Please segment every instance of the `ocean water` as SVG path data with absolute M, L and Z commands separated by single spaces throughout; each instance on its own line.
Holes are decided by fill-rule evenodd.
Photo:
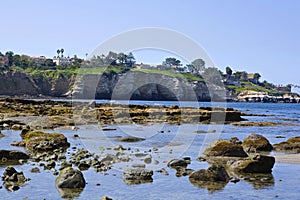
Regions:
M 92 168 L 82 172 L 88 184 L 76 199 L 100 199 L 105 195 L 114 199 L 259 199 L 298 199 L 300 192 L 299 183 L 300 165 L 287 163 L 275 163 L 271 177 L 262 177 L 262 180 L 268 179 L 269 181 L 241 181 L 237 183 L 229 183 L 219 190 L 213 191 L 195 186 L 190 183 L 187 176 L 176 177 L 176 171 L 168 168 L 166 162 L 172 159 L 187 156 L 191 157 L 192 163 L 187 167 L 195 170 L 208 168 L 209 164 L 195 160 L 212 140 L 219 139 L 229 139 L 237 136 L 241 141 L 251 133 L 263 134 L 273 144 L 281 142 L 291 137 L 300 136 L 300 104 L 275 104 L 253 103 L 232 103 L 220 104 L 212 105 L 219 107 L 231 107 L 250 114 L 264 114 L 268 116 L 244 116 L 248 121 L 265 121 L 278 122 L 290 124 L 286 126 L 258 127 L 238 127 L 230 125 L 204 125 L 192 124 L 176 125 L 156 124 L 144 126 L 136 124 L 126 125 L 113 125 L 114 131 L 102 131 L 101 127 L 97 124 L 82 126 L 77 130 L 66 129 L 62 128 L 47 132 L 60 132 L 66 135 L 73 146 L 84 148 L 102 157 L 105 153 L 112 153 L 112 150 L 102 150 L 119 144 L 132 149 L 127 152 L 133 160 L 129 162 L 115 164 L 111 170 L 106 173 L 95 173 Z M 56 176 L 46 170 L 41 169 L 41 173 L 35 174 L 30 172 L 31 168 L 36 167 L 36 162 L 15 166 L 18 171 L 23 171 L 26 177 L 31 179 L 25 186 L 14 192 L 9 192 L 3 187 L 0 191 L 0 199 L 62 199 L 54 184 Z M 132 164 L 144 164 L 143 159 L 133 156 L 138 150 L 152 155 L 152 163 L 145 165 L 147 169 L 157 170 L 163 168 L 169 172 L 168 177 L 154 171 L 153 182 L 135 185 L 128 185 L 123 182 L 122 175 L 124 169 L 131 168 Z M 19 131 L 3 130 L 4 137 L 0 139 L 0 149 L 17 149 L 26 151 L 22 148 L 9 146 L 11 142 L 20 140 Z M 187 107 L 199 107 L 197 103 L 189 102 L 178 103 L 174 102 L 133 101 L 129 103 L 154 105 L 172 105 L 176 104 Z M 147 139 L 136 143 L 126 143 L 117 141 L 119 137 L 129 135 Z M 1 176 L 7 166 L 0 166 L 0 174 Z M 209 133 L 197 134 L 197 130 L 209 131 Z M 203 106 L 210 106 L 212 103 L 198 103 Z M 112 103 L 128 103 L 124 101 L 116 101 Z M 79 134 L 79 138 L 71 137 L 75 134 Z M 158 148 L 157 152 L 153 152 L 153 148 Z M 74 152 L 70 148 L 68 152 Z M 272 155 L 277 154 L 272 151 Z M 281 136 L 286 138 L 277 138 Z

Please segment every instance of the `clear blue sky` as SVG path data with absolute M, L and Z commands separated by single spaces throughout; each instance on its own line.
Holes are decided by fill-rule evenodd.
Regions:
M 253 0 L 249 1 L 239 0 L 209 0 L 205 1 L 197 0 L 184 1 L 180 0 L 126 0 L 108 0 L 104 1 L 94 0 L 81 1 L 77 0 L 70 1 L 54 0 L 49 1 L 29 0 L 24 1 L 14 0 L 0 0 L 1 4 L 0 52 L 11 50 L 19 54 L 55 56 L 57 48 L 65 48 L 65 55 L 73 56 L 75 54 L 83 58 L 86 52 L 90 53 L 97 45 L 116 34 L 136 28 L 147 27 L 161 27 L 176 30 L 192 38 L 204 47 L 216 65 L 222 70 L 227 66 L 231 66 L 233 70 L 242 70 L 261 73 L 262 79 L 278 84 L 284 84 L 291 83 L 300 85 L 300 0 Z

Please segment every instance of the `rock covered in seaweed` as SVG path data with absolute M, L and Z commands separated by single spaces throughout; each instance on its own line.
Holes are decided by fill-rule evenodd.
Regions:
M 268 139 L 261 135 L 257 134 L 251 134 L 246 138 L 245 138 L 242 144 L 243 147 L 246 152 L 250 152 L 265 151 L 271 151 L 273 148 Z
M 123 179 L 125 183 L 130 185 L 131 184 L 138 184 L 152 182 L 153 180 L 152 178 L 153 172 L 154 171 L 140 168 L 135 168 L 137 169 L 126 169 L 123 173 Z
M 196 187 L 205 188 L 209 191 L 214 191 L 223 189 L 226 185 L 229 182 L 230 178 L 224 167 L 216 166 L 212 166 L 207 169 L 203 169 L 192 172 L 189 177 L 189 181 Z
M 214 156 L 221 157 L 248 157 L 247 153 L 244 151 L 241 145 L 232 143 L 232 142 L 225 140 L 216 140 L 218 141 L 214 141 L 203 153 L 204 156 L 209 157 L 216 157 Z
M 280 144 L 274 144 L 273 146 L 275 151 L 282 151 L 294 153 L 300 153 L 300 137 L 291 137 L 293 138 L 289 138 L 287 141 L 279 143 Z
M 30 150 L 43 151 L 48 151 L 57 149 L 62 148 L 66 148 L 70 146 L 70 144 L 67 140 L 67 139 L 63 134 L 57 133 L 45 133 L 41 131 L 31 131 L 26 134 L 24 139 L 26 146 L 26 148 Z
M 243 159 L 232 161 L 228 161 L 227 166 L 228 170 L 240 173 L 271 173 L 272 171 L 272 169 L 275 163 L 275 158 L 271 156 L 266 156 L 257 154 L 251 157 Z

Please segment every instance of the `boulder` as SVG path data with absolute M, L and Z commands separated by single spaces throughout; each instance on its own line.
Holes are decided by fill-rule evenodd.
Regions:
M 61 171 L 60 171 L 59 175 L 56 180 L 56 182 L 55 184 L 57 188 L 67 188 L 71 189 L 80 188 L 84 188 L 86 184 L 85 180 L 81 171 L 72 168 L 72 167 L 69 167 L 65 168 Z
M 190 180 L 199 181 L 217 181 L 228 182 L 229 180 L 229 176 L 226 171 L 224 167 L 216 166 L 212 166 L 207 169 L 203 169 L 192 172 L 189 177 Z
M 27 149 L 37 151 L 48 151 L 57 149 L 62 148 L 66 148 L 70 146 L 70 144 L 67 140 L 67 139 L 63 134 L 57 133 L 45 133 L 41 131 L 31 131 L 26 134 L 24 139 L 26 146 Z
M 0 164 L 5 162 L 8 161 L 19 161 L 20 159 L 25 160 L 29 159 L 29 155 L 28 155 L 25 153 L 21 151 L 15 150 L 0 150 Z
M 2 178 L 2 179 L 4 183 L 5 188 L 12 191 L 17 190 L 21 187 L 20 186 L 24 185 L 26 181 L 29 181 L 29 179 L 25 178 L 25 177 L 23 173 L 24 172 L 20 172 L 16 171 L 16 169 L 12 167 L 7 167 L 4 172 Z
M 139 184 L 143 183 L 152 182 L 153 180 L 152 178 L 153 172 L 154 171 L 150 170 L 139 168 L 136 168 L 132 169 L 126 169 L 123 173 L 123 179 L 126 184 Z
M 251 152 L 251 153 L 259 151 L 271 151 L 273 148 L 269 141 L 264 136 L 257 134 L 251 134 L 246 138 L 245 138 L 242 144 L 242 146 L 246 152 Z
M 210 191 L 214 191 L 223 189 L 229 181 L 230 179 L 224 167 L 214 166 L 212 166 L 207 169 L 203 169 L 192 172 L 189 177 L 189 180 L 194 186 L 207 189 Z
M 145 140 L 144 138 L 140 138 L 131 136 L 125 136 L 118 139 L 118 140 L 122 142 L 137 142 Z
M 167 165 L 168 167 L 173 168 L 177 168 L 179 167 L 186 168 L 188 164 L 189 164 L 187 160 L 183 159 L 174 159 L 170 161 L 169 161 Z
M 237 160 L 235 161 L 228 161 L 227 165 L 227 169 L 230 171 L 232 171 L 240 173 L 271 173 L 272 171 L 272 169 L 275 163 L 275 158 L 270 156 L 266 156 L 257 154 L 249 158 Z
M 248 157 L 247 153 L 244 151 L 241 145 L 232 143 L 232 142 L 225 140 L 216 140 L 218 141 L 214 141 L 203 153 L 204 156 L 209 157 L 213 156 L 230 157 Z
M 294 153 L 300 153 L 300 137 L 291 137 L 293 138 L 289 138 L 287 141 L 279 143 L 280 144 L 274 144 L 273 146 L 275 151 L 282 151 Z

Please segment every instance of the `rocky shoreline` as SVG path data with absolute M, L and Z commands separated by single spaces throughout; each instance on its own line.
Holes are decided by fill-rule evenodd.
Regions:
M 191 184 L 200 188 L 205 188 L 211 192 L 223 189 L 229 182 L 234 183 L 241 181 L 251 182 L 255 185 L 262 185 L 266 186 L 274 184 L 272 169 L 278 158 L 267 154 L 272 151 L 292 153 L 300 153 L 300 138 L 294 137 L 278 144 L 271 144 L 267 138 L 262 135 L 251 134 L 241 142 L 236 136 L 228 140 L 218 140 L 213 142 L 204 151 L 202 156 L 195 160 L 190 157 L 175 158 L 165 162 L 165 167 L 154 171 L 146 168 L 149 164 L 159 162 L 154 159 L 154 155 L 159 153 L 160 149 L 152 147 L 147 151 L 140 152 L 125 145 L 142 141 L 146 138 L 130 137 L 123 137 L 118 139 L 123 145 L 109 146 L 101 150 L 100 154 L 91 153 L 86 149 L 79 148 L 71 145 L 68 137 L 60 133 L 48 133 L 47 130 L 67 126 L 75 130 L 78 125 L 93 124 L 99 124 L 103 126 L 103 131 L 114 131 L 113 124 L 128 124 L 135 123 L 145 125 L 166 123 L 178 125 L 193 123 L 199 124 L 222 123 L 240 123 L 244 120 L 241 112 L 233 109 L 191 108 L 180 108 L 176 106 L 152 106 L 97 104 L 93 102 L 88 104 L 82 103 L 25 100 L 19 99 L 0 99 L 1 110 L 0 117 L 0 130 L 12 129 L 20 132 L 20 140 L 10 144 L 25 149 L 25 151 L 20 150 L 0 149 L 0 166 L 7 166 L 2 176 L 3 186 L 9 191 L 19 190 L 26 186 L 26 182 L 30 182 L 30 178 L 25 177 L 22 171 L 16 171 L 17 166 L 28 162 L 32 166 L 31 173 L 38 173 L 42 170 L 48 171 L 56 177 L 55 185 L 62 198 L 75 198 L 85 189 L 86 181 L 83 172 L 93 167 L 95 173 L 108 173 L 116 163 L 129 163 L 136 158 L 143 161 L 143 164 L 132 164 L 124 170 L 122 178 L 126 185 L 152 183 L 156 173 L 171 177 L 170 172 L 174 172 L 176 177 L 187 176 Z M 193 162 L 207 162 L 210 166 L 206 169 L 192 169 L 188 166 Z M 75 134 L 71 137 L 78 138 L 79 136 Z M 104 125 L 112 125 L 110 129 Z M 109 199 L 107 196 L 102 199 Z

